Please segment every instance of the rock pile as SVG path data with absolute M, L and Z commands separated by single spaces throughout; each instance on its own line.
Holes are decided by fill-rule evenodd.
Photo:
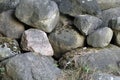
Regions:
M 120 48 L 119 49 L 120 43 L 120 0 L 80 0 L 1 0 L 0 3 L 0 80 L 71 80 L 67 76 L 70 74 L 73 80 L 90 80 L 89 76 L 93 80 L 97 80 L 101 77 L 101 80 L 110 80 L 111 77 L 113 78 L 111 80 L 119 80 L 120 78 Z M 79 71 L 80 70 L 79 74 L 76 79 L 74 75 L 73 76 L 75 70 Z M 84 76 L 85 73 L 87 73 L 87 76 Z M 57 64 L 55 60 L 57 60 L 58 66 Z M 59 66 L 60 68 L 56 67 Z M 67 72 L 70 71 L 71 73 Z

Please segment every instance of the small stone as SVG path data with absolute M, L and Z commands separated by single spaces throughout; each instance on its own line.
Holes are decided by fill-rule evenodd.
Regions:
M 113 32 L 110 28 L 106 27 L 99 29 L 92 33 L 93 34 L 88 35 L 87 40 L 88 45 L 92 46 L 93 47 L 103 47 L 107 46 L 110 42 L 113 36 Z
M 88 35 L 93 32 L 98 28 L 101 26 L 102 22 L 103 21 L 98 18 L 93 16 L 87 15 L 80 15 L 76 17 L 74 21 L 75 26 L 80 30 L 83 35 Z
M 25 31 L 22 36 L 21 45 L 22 49 L 26 51 L 32 51 L 38 53 L 42 55 L 51 56 L 53 55 L 53 50 L 51 44 L 50 44 L 46 33 L 40 30 L 34 29 L 29 29 Z

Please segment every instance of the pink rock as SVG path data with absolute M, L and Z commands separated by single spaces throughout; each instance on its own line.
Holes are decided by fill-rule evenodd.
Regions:
M 40 30 L 34 29 L 30 29 L 28 30 L 27 30 L 23 33 L 21 42 L 21 46 L 23 50 L 28 51 L 32 51 L 38 53 L 42 55 L 51 56 L 53 55 L 53 49 L 50 43 L 49 42 L 48 38 L 46 33 Z

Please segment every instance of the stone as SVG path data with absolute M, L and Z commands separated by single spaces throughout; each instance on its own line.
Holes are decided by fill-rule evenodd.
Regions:
M 55 32 L 54 30 L 51 34 L 50 32 L 49 39 L 51 44 L 54 50 L 55 54 L 53 55 L 57 58 L 60 58 L 62 55 L 63 54 L 68 51 L 72 49 L 74 49 L 78 47 L 82 47 L 84 44 L 84 36 L 83 36 L 73 29 L 71 26 L 67 25 L 65 26 L 59 27 L 55 29 Z
M 13 10 L 10 10 L 6 11 L 0 14 L 0 33 L 1 33 L 6 36 L 8 37 L 17 39 L 20 38 L 25 29 L 24 30 L 24 25 L 16 20 L 17 19 L 13 17 L 14 10 L 13 12 Z
M 19 45 L 17 41 L 13 39 L 5 37 L 0 37 L 0 61 L 4 60 L 5 59 L 16 55 L 21 52 L 20 49 Z
M 83 13 L 87 13 L 92 15 L 96 15 L 100 13 L 101 13 L 101 11 L 96 1 L 97 0 L 62 0 L 58 2 L 58 5 L 61 13 L 66 14 L 73 16 L 79 15 Z
M 97 17 L 101 18 L 104 23 L 103 27 L 104 26 L 108 26 L 109 21 L 113 18 L 116 18 L 120 16 L 120 7 L 116 7 L 118 8 L 111 8 L 103 11 L 102 14 L 101 14 Z
M 21 45 L 22 49 L 26 51 L 30 51 L 35 52 L 42 55 L 51 56 L 54 54 L 53 49 L 50 43 L 49 42 L 48 38 L 46 33 L 40 30 L 36 29 L 29 29 L 25 31 L 22 36 Z
M 6 10 L 15 9 L 18 4 L 19 4 L 20 0 L 0 0 L 0 13 L 6 11 Z
M 99 18 L 89 15 L 81 15 L 77 16 L 74 20 L 74 25 L 80 30 L 83 35 L 88 35 L 93 32 L 102 25 L 102 20 L 99 19 Z
M 110 28 L 106 27 L 99 29 L 87 36 L 87 44 L 93 47 L 104 47 L 108 45 L 110 43 L 113 36 L 113 32 Z
M 41 56 L 43 55 L 39 56 L 34 54 L 36 53 L 32 53 L 32 52 L 30 53 L 26 53 L 17 55 L 14 57 L 9 59 L 6 65 L 5 66 L 7 76 L 13 80 L 58 80 L 58 79 L 61 75 L 61 70 L 56 67 L 54 63 L 52 58 L 51 57 Z
M 116 17 L 118 18 L 112 18 L 109 22 L 109 27 L 113 29 L 114 30 L 120 31 L 120 17 Z
M 107 46 L 109 47 L 103 48 L 89 48 L 83 49 L 79 48 L 66 53 L 59 61 L 59 63 L 58 61 L 60 67 L 63 69 L 70 69 L 68 70 L 77 69 L 75 68 L 79 69 L 83 68 L 85 69 L 86 67 L 89 71 L 94 72 L 104 72 L 111 73 L 109 72 L 114 73 L 119 73 L 120 70 L 118 69 L 120 68 L 119 65 L 120 57 L 119 59 L 120 55 L 120 48 L 116 46 L 112 45 Z
M 106 73 L 95 73 L 91 76 L 92 80 L 120 80 L 120 77 L 118 76 L 113 75 Z
M 58 7 L 56 3 L 50 0 L 21 0 L 20 4 L 17 6 L 15 13 L 16 17 L 22 22 L 28 25 L 39 29 L 49 33 L 50 32 L 54 29 L 59 19 L 59 12 Z
M 106 0 L 108 1 L 104 0 L 96 0 L 102 10 L 104 10 L 112 8 L 120 7 L 120 0 Z
M 114 31 L 114 38 L 115 42 L 119 47 L 120 45 L 120 32 L 118 31 Z

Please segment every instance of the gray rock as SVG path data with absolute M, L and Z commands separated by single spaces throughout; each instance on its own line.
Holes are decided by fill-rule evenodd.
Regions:
M 21 52 L 20 51 L 19 45 L 16 40 L 10 38 L 4 37 L 0 37 L 0 61 L 4 60 L 5 59 L 15 55 Z
M 109 27 L 110 27 L 115 30 L 120 31 L 120 17 L 116 17 L 118 18 L 112 18 L 109 22 Z
M 59 12 L 57 4 L 55 2 L 48 0 L 21 0 L 20 5 L 19 3 L 19 7 L 18 5 L 15 12 L 16 17 L 21 21 L 26 24 L 31 26 L 42 30 L 46 32 L 51 32 L 55 27 L 59 19 Z
M 95 14 L 95 15 L 100 13 L 101 11 L 96 1 L 97 0 L 61 0 L 61 2 L 60 0 L 58 4 L 59 6 L 60 12 L 66 14 L 68 14 L 72 16 L 80 15 L 82 13 Z
M 120 7 L 120 0 L 106 0 L 108 1 L 104 0 L 95 0 L 97 1 L 99 5 L 102 10 L 113 8 L 118 7 Z
M 15 11 L 10 10 L 5 12 L 4 12 L 0 14 L 0 32 L 6 36 L 12 38 L 16 38 L 17 39 L 21 37 L 21 35 L 24 31 L 24 25 L 17 21 L 16 18 L 13 17 L 13 12 Z
M 93 32 L 99 27 L 101 26 L 102 22 L 103 21 L 98 18 L 93 16 L 87 15 L 80 15 L 76 17 L 74 21 L 74 23 L 79 30 L 80 30 L 83 35 L 88 35 Z
M 118 76 L 113 75 L 105 73 L 95 73 L 91 76 L 92 80 L 120 80 L 120 77 Z
M 70 69 L 70 70 L 76 68 L 80 69 L 83 68 L 88 70 L 92 72 L 98 72 L 96 71 L 104 72 L 119 73 L 120 70 L 119 69 L 120 57 L 119 59 L 120 55 L 120 48 L 116 46 L 111 45 L 103 49 L 101 48 L 93 48 L 79 49 L 73 50 L 69 52 L 67 52 L 59 61 L 59 66 L 60 64 L 61 68 Z
M 49 35 L 49 39 L 51 44 L 52 45 L 55 52 L 55 57 L 59 58 L 62 54 L 72 49 L 74 49 L 78 47 L 82 47 L 84 44 L 84 37 L 76 31 L 70 26 L 67 25 L 59 28 L 58 28 L 53 32 Z
M 93 34 L 88 35 L 87 40 L 87 44 L 93 47 L 103 47 L 107 46 L 110 42 L 113 36 L 113 32 L 110 28 L 106 27 L 99 29 L 92 33 Z
M 7 10 L 14 9 L 15 9 L 18 4 L 19 4 L 20 0 L 0 0 L 0 13 Z
M 56 67 L 51 57 L 47 57 L 43 56 L 35 55 L 35 53 L 23 53 L 25 54 L 20 54 L 8 60 L 7 64 L 5 66 L 7 75 L 13 80 L 58 80 L 58 77 L 62 76 L 61 75 L 61 70 Z
M 38 53 L 42 55 L 51 56 L 53 55 L 53 49 L 50 43 L 49 42 L 48 38 L 46 33 L 40 30 L 34 29 L 29 29 L 25 31 L 22 36 L 21 45 L 22 49 L 26 51 L 32 51 Z
M 120 7 L 116 7 L 118 8 L 113 8 L 106 10 L 103 11 L 102 14 L 99 15 L 99 17 L 103 20 L 104 24 L 104 26 L 108 26 L 109 21 L 113 18 L 116 18 L 120 16 Z
M 114 31 L 114 36 L 115 42 L 119 47 L 120 45 L 120 32 L 118 31 Z

